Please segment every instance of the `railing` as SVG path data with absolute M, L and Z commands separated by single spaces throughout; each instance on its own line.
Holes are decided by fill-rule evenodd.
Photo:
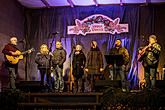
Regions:
M 24 93 L 23 95 L 25 96 L 26 100 L 26 102 L 24 102 L 18 103 L 18 110 L 32 110 L 49 109 L 53 110 L 54 109 L 80 109 L 99 110 L 100 106 L 101 106 L 100 99 L 103 94 L 104 93 L 75 93 L 77 94 L 69 93 Z

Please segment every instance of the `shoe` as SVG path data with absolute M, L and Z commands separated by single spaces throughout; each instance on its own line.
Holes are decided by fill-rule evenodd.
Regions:
M 51 93 L 54 91 L 51 89 L 49 89 L 48 92 Z
M 122 92 L 126 92 L 126 89 L 122 88 Z
M 148 91 L 152 91 L 152 88 L 148 88 Z
M 59 91 L 58 90 L 54 90 L 54 93 L 58 93 Z
M 45 89 L 41 89 L 41 93 L 45 93 Z
M 63 91 L 64 90 L 59 90 L 59 93 L 62 93 Z

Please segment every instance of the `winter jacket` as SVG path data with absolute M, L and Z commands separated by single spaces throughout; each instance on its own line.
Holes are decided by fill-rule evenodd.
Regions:
M 76 75 L 80 75 L 81 77 L 84 73 L 83 68 L 84 70 L 86 59 L 86 58 L 83 52 L 81 50 L 79 54 L 75 54 L 75 53 L 74 51 L 72 64 L 73 66 L 73 75 L 75 76 Z
M 118 50 L 115 46 L 115 48 L 111 48 L 110 51 L 110 55 L 122 55 L 123 57 L 123 64 L 126 65 L 129 63 L 129 55 L 128 50 L 124 47 L 119 47 Z
M 103 57 L 102 53 L 99 49 L 95 48 L 97 49 L 92 49 L 88 52 L 87 57 L 86 64 L 85 68 L 97 70 L 99 71 L 101 67 L 102 69 L 103 67 Z
M 36 55 L 35 60 L 35 61 L 38 65 L 38 69 L 45 68 L 50 68 L 51 66 L 51 56 L 52 58 L 51 53 L 45 55 L 40 53 L 39 51 Z
M 53 52 L 52 63 L 54 68 L 55 67 L 56 67 L 57 64 L 59 66 L 62 67 L 64 62 L 65 62 L 66 58 L 66 50 L 62 48 L 58 49 L 57 47 Z
M 152 44 L 151 48 L 146 50 L 145 54 L 142 56 L 142 61 L 143 59 L 142 63 L 144 67 L 148 66 L 153 67 L 157 67 L 158 66 L 159 58 L 161 50 L 161 46 L 157 43 L 153 43 L 155 44 Z

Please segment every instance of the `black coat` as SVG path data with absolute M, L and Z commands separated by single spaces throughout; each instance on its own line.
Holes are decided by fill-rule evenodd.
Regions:
M 76 76 L 80 76 L 80 77 L 84 74 L 84 70 L 83 70 L 85 66 L 86 58 L 83 52 L 81 50 L 79 54 L 76 54 L 74 51 L 72 64 L 73 66 L 73 75 Z
M 85 68 L 89 69 L 89 73 L 93 74 L 94 73 L 99 73 L 100 72 L 100 68 L 103 68 L 104 64 L 103 66 L 103 57 L 102 53 L 99 48 L 94 48 L 96 49 L 90 48 L 92 49 L 88 52 L 87 57 L 86 64 Z
M 42 54 L 39 52 L 38 52 L 35 58 L 35 61 L 38 65 L 38 69 L 46 68 L 50 68 L 51 66 L 51 56 L 52 58 L 51 54 L 45 54 L 47 55 Z

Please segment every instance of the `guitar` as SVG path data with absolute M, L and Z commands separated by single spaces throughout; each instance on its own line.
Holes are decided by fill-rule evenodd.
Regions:
M 15 56 L 5 55 L 7 60 L 12 64 L 17 64 L 19 60 L 23 59 L 23 55 L 31 51 L 31 52 L 36 50 L 33 49 L 35 48 L 32 48 L 26 51 L 22 52 L 18 50 L 15 52 L 21 55 Z
M 143 57 L 143 56 L 148 48 L 152 46 L 151 44 L 150 44 L 146 46 L 142 49 L 141 50 L 138 55 L 138 61 L 140 61 L 141 63 L 141 61 Z

